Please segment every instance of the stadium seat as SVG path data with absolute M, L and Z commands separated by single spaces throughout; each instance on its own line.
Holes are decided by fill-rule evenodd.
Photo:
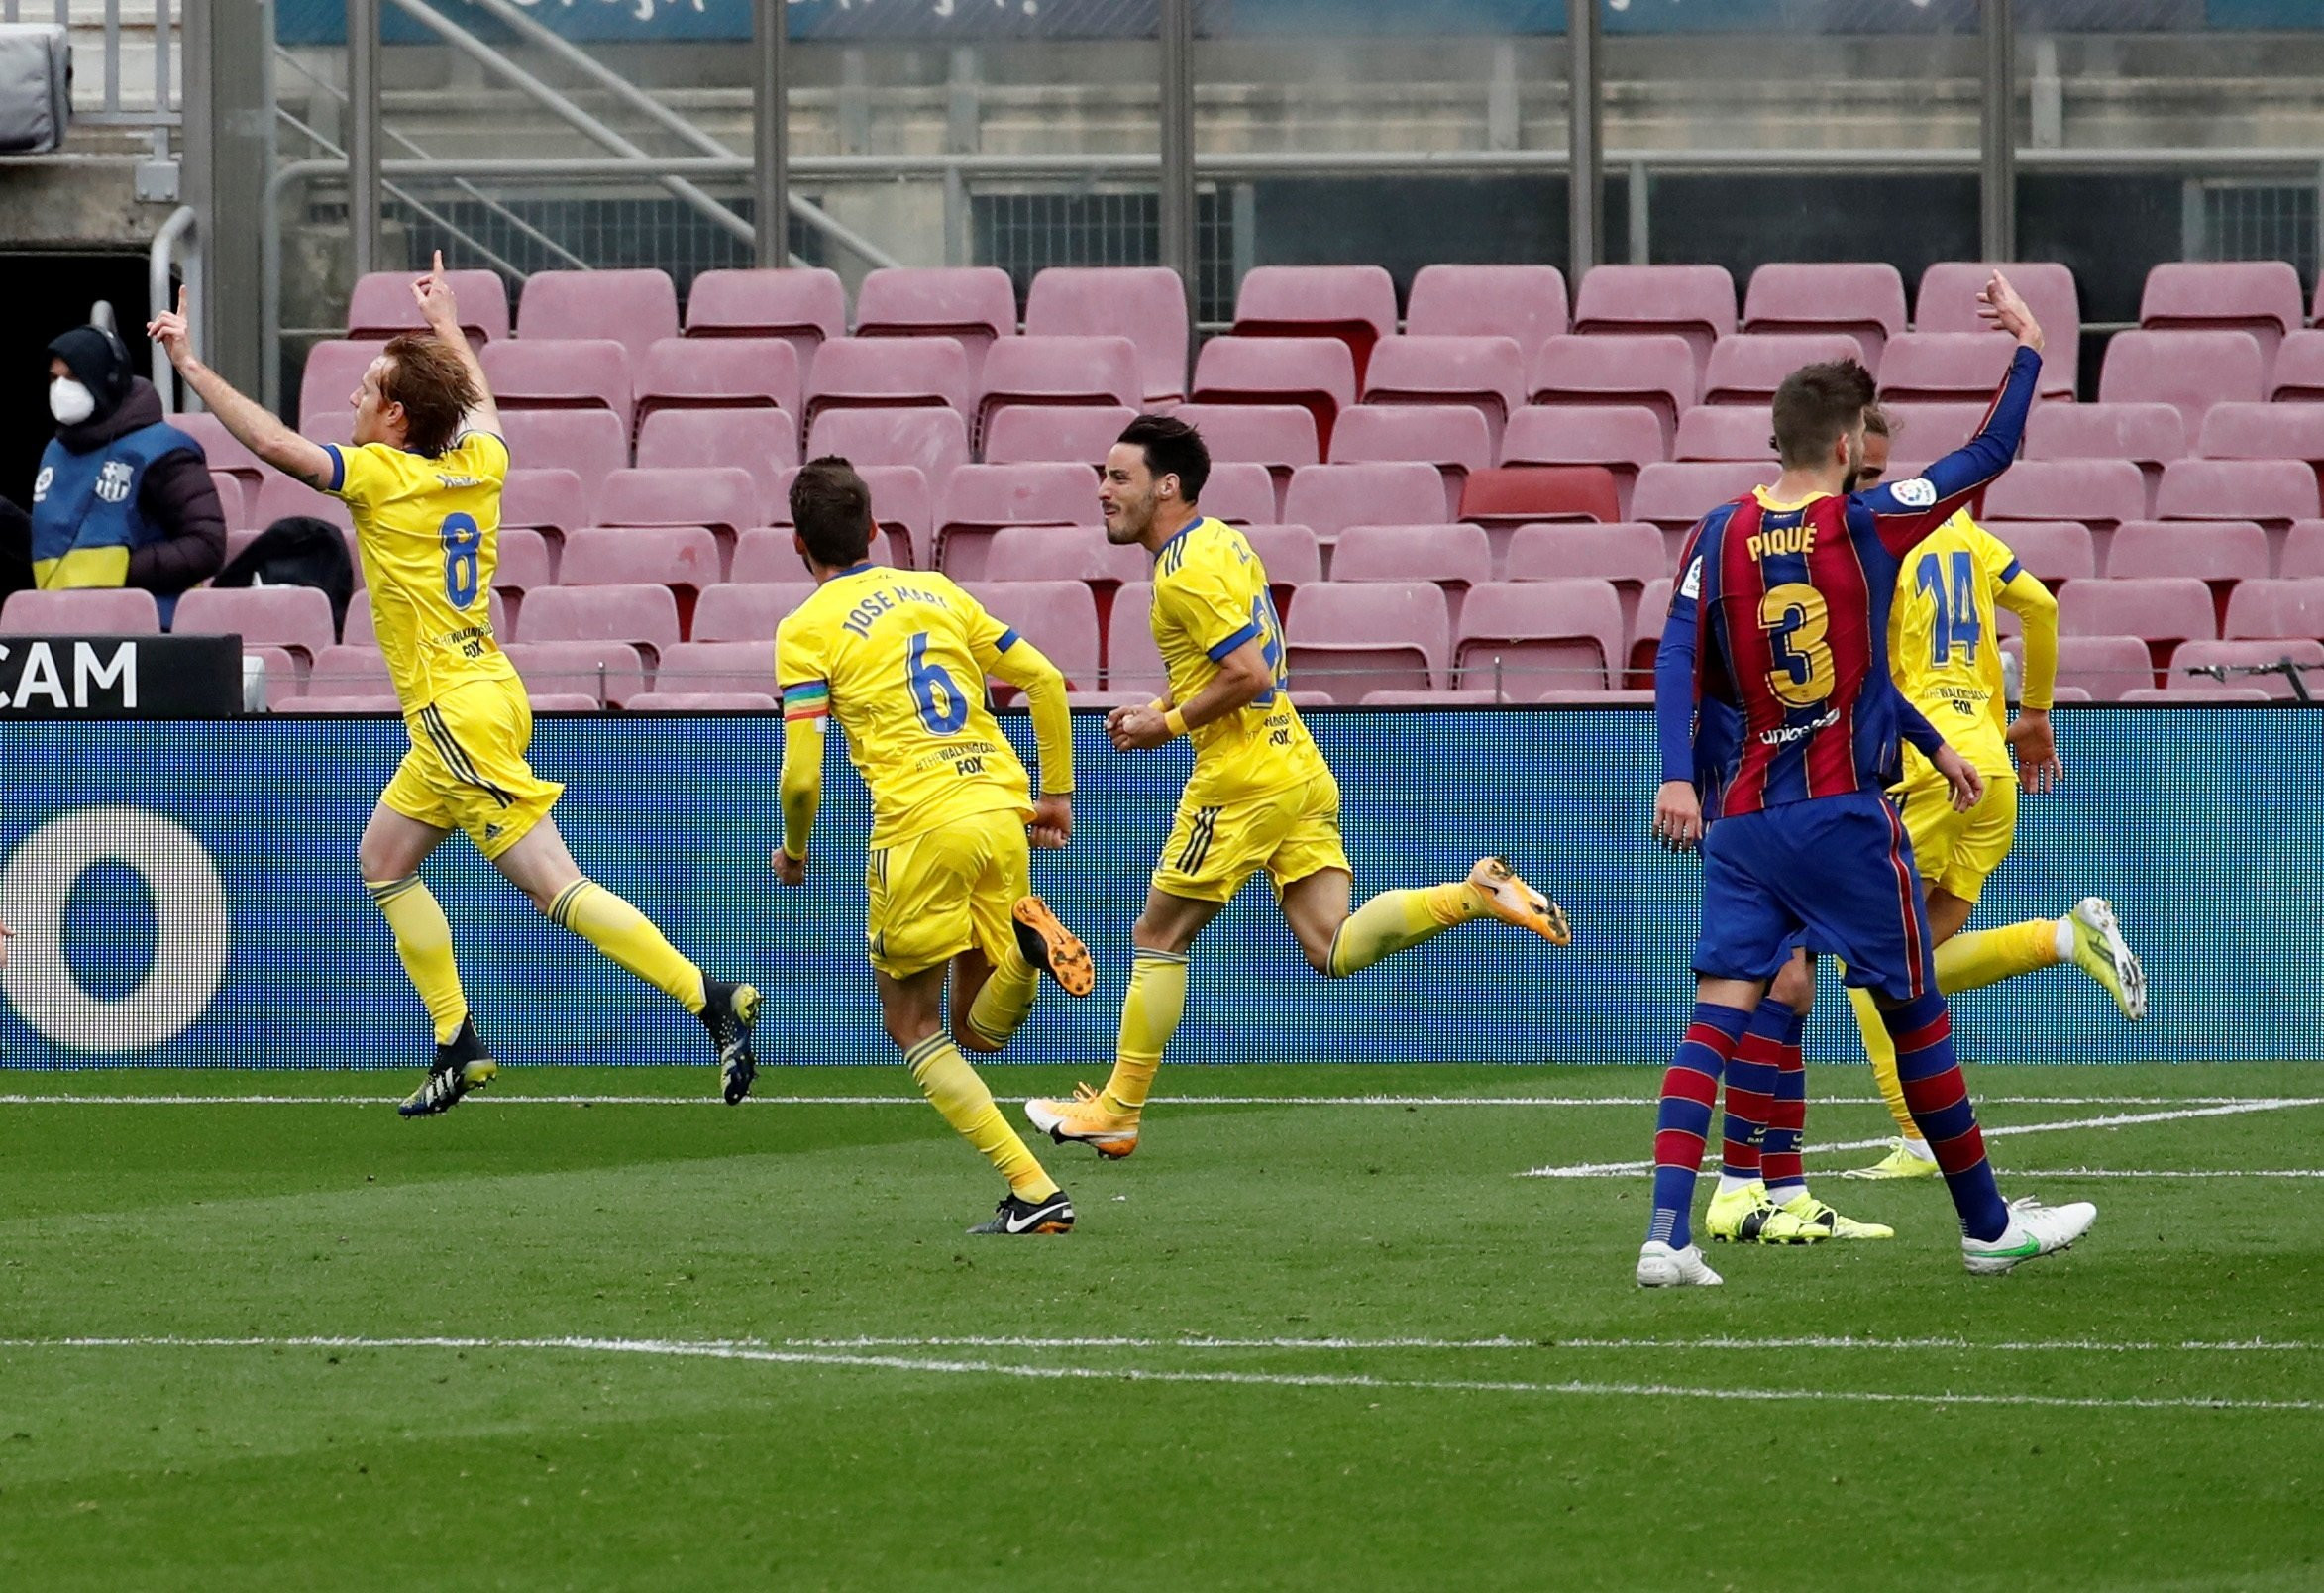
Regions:
M 1077 580 L 1047 580 L 1014 583 L 981 582 L 967 584 L 967 589 L 994 617 L 1022 634 L 1065 675 L 1071 690 L 1097 690 L 1101 684 L 1101 643 L 1098 606 L 1090 587 Z M 1014 689 L 996 685 L 996 696 L 1008 695 Z
M 1107 647 L 1104 690 L 1120 693 L 1120 700 L 1140 700 L 1167 690 L 1167 680 L 1151 630 L 1150 613 L 1152 590 L 1150 581 L 1127 584 L 1115 594 L 1107 626 Z
M 673 338 L 654 342 L 634 368 L 635 410 L 641 421 L 660 410 L 687 408 L 762 408 L 781 412 L 788 418 L 799 414 L 802 388 L 797 353 L 790 343 L 777 339 L 722 338 L 713 340 Z
M 1543 466 L 1520 465 L 1471 474 L 1464 486 L 1458 514 L 1462 520 L 1505 531 L 1522 524 L 1538 521 L 1579 520 L 1614 522 L 1624 518 L 1613 471 L 1601 466 Z
M 1017 313 L 1014 286 L 1004 269 L 992 266 L 885 267 L 869 271 L 857 289 L 855 330 L 858 337 L 950 337 L 962 346 L 972 386 L 995 340 L 1016 335 Z
M 2076 519 L 2095 530 L 2108 531 L 2123 521 L 2147 518 L 2147 492 L 2143 475 L 2135 464 L 2120 458 L 2105 460 L 2060 460 L 2018 463 L 1984 489 L 1980 521 Z M 1996 534 L 2007 540 L 2007 530 L 1995 524 Z
M 1665 532 L 1684 532 L 1715 507 L 1747 494 L 1755 486 L 1772 484 L 1781 473 L 1775 461 L 1769 460 L 1759 462 L 1672 463 L 1648 466 L 1642 471 L 1633 496 L 1631 518 L 1659 525 Z
M 979 438 L 990 428 L 996 413 L 1016 404 L 1104 406 L 1110 409 L 1135 408 L 1141 400 L 1142 380 L 1135 344 L 1123 337 L 1011 337 L 996 343 L 985 360 L 976 414 Z
M 1238 526 L 1269 524 L 1280 520 L 1280 498 L 1274 477 L 1266 467 L 1254 463 L 1215 463 L 1199 503 L 1205 514 Z
M 2272 366 L 2275 352 L 2285 336 L 2302 328 L 2305 320 L 2304 296 L 2298 274 L 2287 262 L 2278 260 L 2239 262 L 2166 262 L 2152 267 L 2145 283 L 2139 321 L 2144 330 L 2242 330 L 2254 336 L 2260 346 L 2264 372 Z
M 2273 667 L 2281 665 L 2304 666 L 2311 690 L 2324 687 L 2324 642 L 2313 638 L 2286 638 L 2271 640 L 2189 641 L 2181 646 L 2173 657 L 2169 679 L 2170 689 L 2192 693 L 2215 694 L 2238 689 L 2255 689 L 2269 699 L 2289 699 L 2296 695 L 2290 677 Z M 2191 672 L 2214 667 L 2227 672 L 2222 680 Z M 2239 673 L 2257 669 L 2270 673 Z
M 196 587 L 179 595 L 170 627 L 175 634 L 240 634 L 246 646 L 277 646 L 291 651 L 303 665 L 339 641 L 330 599 L 319 588 L 306 586 L 258 586 L 243 588 Z
M 1412 707 L 1424 708 L 1484 707 L 1501 705 L 1509 700 L 1489 689 L 1471 690 L 1384 690 L 1366 693 L 1360 704 L 1368 708 L 1389 708 Z
M 1920 467 L 1964 446 L 1974 436 L 1990 410 L 1989 399 L 1973 402 L 1906 402 L 1882 403 L 1891 427 L 1892 447 L 1890 477 L 1902 478 L 1897 465 L 1908 461 Z
M 750 643 L 761 649 L 757 667 L 771 677 L 774 657 L 769 649 L 781 620 L 798 607 L 817 587 L 795 565 L 788 580 L 777 582 L 731 582 L 705 587 L 696 603 L 690 635 L 690 643 Z
M 933 503 L 927 478 L 919 469 L 909 466 L 858 466 L 858 473 L 869 487 L 875 520 L 888 537 L 885 561 L 899 568 L 926 568 L 934 531 Z M 789 489 L 798 471 L 790 469 L 777 474 L 775 499 L 769 511 L 769 521 L 776 526 L 790 528 Z M 881 557 L 880 549 L 874 548 L 875 560 Z
M 630 356 L 622 343 L 605 339 L 557 341 L 523 338 L 487 345 L 478 356 L 496 403 L 504 415 L 513 410 L 601 408 L 610 411 L 620 424 L 625 454 L 634 416 Z
M 210 470 L 233 475 L 244 483 L 247 498 L 253 498 L 269 469 L 228 432 L 215 415 L 205 412 L 181 412 L 168 417 L 169 423 L 193 439 L 201 449 Z
M 2039 391 L 2070 398 L 2076 392 L 2081 322 L 2077 289 L 2069 267 L 2053 262 L 2007 264 L 2000 266 L 1964 262 L 1943 262 L 1930 265 L 1923 273 L 1914 302 L 1916 332 L 1972 332 L 2000 336 L 1978 315 L 1977 296 L 1995 269 L 2001 269 L 2032 310 L 2045 333 L 2044 372 Z
M 161 630 L 155 594 L 142 588 L 114 588 L 21 589 L 9 595 L 0 607 L 0 634 L 19 635 L 158 635 Z
M 349 647 L 376 648 L 377 639 L 372 616 L 370 595 L 368 589 L 359 588 L 353 594 L 339 632 L 339 641 Z M 495 584 L 488 597 L 486 616 L 496 637 L 505 641 L 514 631 L 505 597 Z
M 1298 404 L 1223 404 L 1190 403 L 1177 406 L 1172 415 L 1201 431 L 1215 465 L 1230 463 L 1256 463 L 1269 469 L 1280 489 L 1287 487 L 1294 469 L 1322 462 L 1315 413 Z
M 994 532 L 1006 525 L 1048 526 L 1102 524 L 1097 483 L 1086 467 L 1063 463 L 1042 464 L 966 466 L 954 472 L 938 494 L 932 567 L 962 582 L 983 579 L 985 551 Z
M 1128 407 L 1072 405 L 1062 406 L 1011 404 L 990 415 L 983 434 L 983 462 L 990 464 L 1071 462 L 1101 469 L 1114 441 L 1139 412 Z M 1303 409 L 1295 412 L 1312 431 L 1312 422 Z
M 676 595 L 665 585 L 632 584 L 582 586 L 561 585 L 531 593 L 523 606 L 518 640 L 525 643 L 568 641 L 620 642 L 635 646 L 649 665 L 661 650 L 677 643 L 683 635 Z
M 651 690 L 632 696 L 625 705 L 625 712 L 748 712 L 771 713 L 781 706 L 771 691 L 673 691 Z
M 686 335 L 690 338 L 779 338 L 793 346 L 802 377 L 810 372 L 816 353 L 824 342 L 845 335 L 846 305 L 843 285 L 835 272 L 823 268 L 750 269 L 720 268 L 699 272 L 690 284 L 686 313 Z
M 708 528 L 728 554 L 741 531 L 766 522 L 762 488 L 749 472 L 737 466 L 717 468 L 672 469 L 642 468 L 608 474 L 596 501 L 596 522 L 602 526 L 673 526 Z
M 630 460 L 629 436 L 623 422 L 606 409 L 519 411 L 502 412 L 502 431 L 514 469 L 560 469 L 572 472 L 581 483 L 584 502 L 593 518 L 596 497 L 604 478 L 613 470 L 627 468 Z
M 251 518 L 257 526 L 265 527 L 286 516 L 304 516 L 320 519 L 345 531 L 352 531 L 352 518 L 344 501 L 321 492 L 290 477 L 269 472 L 260 486 L 251 510 Z
M 248 689 L 248 665 L 255 658 L 261 666 L 264 705 L 269 712 L 296 705 L 296 700 L 305 690 L 305 672 L 299 661 L 286 649 L 279 646 L 246 644 L 243 649 L 246 693 Z
M 2188 679 L 2172 676 L 2170 686 L 2163 689 L 2147 688 L 2126 691 L 2119 700 L 2126 704 L 2251 703 L 2262 704 L 2271 701 L 2270 693 L 2262 688 L 2240 685 L 2223 685 L 2200 677 Z
M 796 548 L 796 532 L 791 525 L 749 528 L 738 537 L 728 572 L 728 581 L 738 584 L 812 584 L 812 578 Z
M 1397 308 L 1394 283 L 1386 269 L 1375 265 L 1337 266 L 1261 266 L 1246 272 L 1238 290 L 1232 333 L 1237 337 L 1328 337 L 1342 342 L 1350 352 L 1355 381 L 1362 383 L 1374 345 L 1397 330 Z
M 803 397 L 804 417 L 811 433 L 814 422 L 826 410 L 845 408 L 947 408 L 964 416 L 970 411 L 972 377 L 967 355 L 958 339 L 898 337 L 837 339 L 822 346 L 807 376 Z
M 2278 554 L 2276 575 L 2285 578 L 2324 577 L 2324 519 L 2297 522 L 2289 529 Z
M 427 327 L 412 292 L 416 272 L 379 271 L 360 275 L 351 293 L 346 324 L 350 340 L 384 340 L 407 331 L 423 331 Z M 461 313 L 463 330 L 475 344 L 505 339 L 511 334 L 507 288 L 498 273 L 487 269 L 454 269 L 445 273 Z
M 2133 331 L 2117 334 L 2107 346 L 2098 393 L 2103 402 L 2166 402 L 2179 409 L 2189 437 L 2199 436 L 2204 413 L 2217 402 L 2260 402 L 2267 393 L 2260 343 L 2247 331 Z
M 1407 308 L 1406 332 L 1416 336 L 1503 336 L 1512 338 L 1529 358 L 1549 338 L 1568 331 L 1568 295 L 1563 274 L 1556 266 L 1541 265 L 1439 265 L 1425 266 L 1412 279 Z
M 1452 686 L 1472 690 L 1488 686 L 1518 699 L 1531 699 L 1543 690 L 1606 690 L 1620 683 L 1611 679 L 1622 663 L 1623 616 L 1620 601 L 1611 583 L 1575 579 L 1543 582 L 1487 584 L 1470 588 L 1454 634 Z
M 1680 462 L 1763 462 L 1776 458 L 1769 405 L 1697 405 L 1682 414 L 1671 459 Z
M 1310 465 L 1295 472 L 1280 517 L 1286 522 L 1308 525 L 1322 543 L 1331 544 L 1344 527 L 1355 524 L 1416 524 L 1436 522 L 1445 510 L 1443 479 L 1434 467 L 1414 462 Z
M 1651 690 L 1578 690 L 1552 687 L 1534 699 L 1537 704 L 1574 707 L 1602 708 L 1607 707 L 1651 708 L 1655 696 Z
M 308 696 L 355 697 L 386 696 L 393 701 L 393 684 L 383 655 L 376 647 L 360 645 L 335 645 L 322 649 L 312 660 L 306 681 Z
M 908 466 L 918 470 L 932 488 L 939 489 L 955 469 L 972 461 L 965 418 L 952 410 L 936 408 L 885 409 L 839 409 L 820 412 L 810 429 L 804 459 L 836 455 L 847 459 L 860 471 L 873 466 Z
M 1326 446 L 1338 411 L 1355 403 L 1357 387 L 1354 362 L 1345 345 L 1333 339 L 1226 336 L 1205 342 L 1196 362 L 1192 397 L 1199 404 L 1296 404 L 1308 410 L 1314 419 L 1319 448 Z
M 301 435 L 320 445 L 330 445 L 344 448 L 353 447 L 354 410 L 350 407 L 344 407 L 315 418 L 312 423 L 301 428 Z
M 611 339 L 624 345 L 633 364 L 641 362 L 654 341 L 680 335 L 677 294 L 669 274 L 657 268 L 547 270 L 531 273 L 520 292 L 516 325 L 518 335 L 527 340 Z
M 2119 526 L 2110 540 L 2106 573 L 2108 579 L 2191 577 L 2209 584 L 2219 617 L 2224 617 L 2230 589 L 2240 581 L 2269 579 L 2271 572 L 2271 552 L 2267 535 L 2260 526 L 2248 521 L 2186 522 L 2137 521 Z
M 1598 580 L 1612 584 L 1620 600 L 1626 636 L 1637 620 L 1639 598 L 1648 584 L 1665 578 L 1670 567 L 1662 531 L 1653 525 L 1636 522 L 1608 524 L 1535 525 L 1518 528 L 1511 536 L 1502 565 L 1502 580 L 1509 582 L 1545 582 L 1565 580 Z
M 511 469 L 502 486 L 500 523 L 503 532 L 519 528 L 529 529 L 560 544 L 572 532 L 593 523 L 581 478 L 573 470 L 559 469 Z
M 2297 460 L 2324 476 L 2324 404 L 2295 402 L 2258 404 L 2222 403 L 2207 412 L 2195 453 L 2204 458 L 2230 460 Z
M 758 508 L 752 522 L 764 519 L 771 508 L 774 484 L 780 472 L 800 464 L 796 428 L 790 416 L 772 408 L 664 410 L 646 415 L 638 432 L 636 458 L 638 469 L 701 472 L 738 467 L 752 478 Z
M 1737 332 L 1737 292 L 1732 274 L 1724 266 L 1712 265 L 1600 265 L 1584 275 L 1574 306 L 1573 331 L 1578 334 L 1672 333 L 1685 339 L 1694 353 L 1698 379 L 1718 339 Z
M 1448 519 L 1457 505 L 1461 486 L 1471 472 L 1491 468 L 1494 462 L 1492 441 L 1482 413 L 1464 405 L 1360 404 L 1342 413 L 1332 438 L 1331 464 L 1415 462 L 1431 465 L 1439 472 L 1444 483 L 1444 514 Z
M 385 344 L 381 341 L 323 340 L 310 345 L 305 358 L 300 389 L 298 426 L 303 431 L 352 410 L 352 399 L 371 364 L 378 358 Z
M 645 526 L 589 529 L 577 532 L 565 547 L 560 580 L 564 586 L 598 586 L 655 584 L 673 587 L 679 596 L 682 628 L 700 591 L 720 582 L 722 574 L 717 546 L 709 531 L 699 526 Z
M 771 624 L 764 633 L 741 639 L 705 641 L 695 640 L 678 644 L 664 653 L 655 674 L 655 691 L 681 693 L 758 691 L 772 694 L 776 687 Z
M 1541 465 L 1599 465 L 1610 471 L 1615 482 L 1618 512 L 1624 512 L 1639 469 L 1666 458 L 1666 437 L 1656 412 L 1641 406 L 1538 405 L 1517 410 L 1502 441 L 1500 463 L 1505 466 Z
M 1714 405 L 1749 405 L 1755 409 L 1768 406 L 1782 380 L 1805 365 L 1844 359 L 1861 359 L 1861 348 L 1854 338 L 1844 334 L 1798 334 L 1764 335 L 1740 334 L 1722 339 L 1714 348 L 1704 377 L 1702 403 Z
M 1747 333 L 1798 332 L 1841 332 L 1855 336 L 1862 349 L 1863 363 L 1877 375 L 1881 370 L 1885 340 L 1905 332 L 1907 320 L 1903 280 L 1894 266 L 1883 263 L 1770 264 L 1755 268 L 1748 283 L 1743 304 L 1743 330 Z
M 1320 545 L 1313 530 L 1305 525 L 1250 524 L 1239 528 L 1260 562 L 1281 607 L 1292 588 L 1323 579 Z
M 255 490 L 247 485 L 243 478 L 223 470 L 213 469 L 208 473 L 229 532 L 249 528 L 251 503 Z
M 520 604 L 523 593 L 557 584 L 557 561 L 542 533 L 534 529 L 504 523 L 497 532 L 498 560 L 492 579 L 492 589 L 513 609 Z
M 2092 701 L 2119 701 L 2128 690 L 2154 688 L 2157 678 L 2157 666 L 2147 642 L 2137 636 L 2122 634 L 2061 634 L 2059 641 L 2058 684 L 2060 701 L 2067 690 L 2084 690 Z M 2073 586 L 2099 586 L 2105 583 L 2074 583 Z
M 1347 526 L 1334 547 L 1330 577 L 1334 582 L 1430 582 L 1446 589 L 1451 613 L 1457 620 L 1461 592 L 1492 581 L 1494 560 L 1484 529 L 1473 525 L 1415 524 Z
M 2002 523 L 1993 528 L 1994 534 L 2004 541 L 2027 571 L 2056 590 L 2062 582 L 2089 578 L 2096 574 L 2095 541 L 2088 527 L 2074 520 L 2027 520 Z
M 2013 339 L 1991 331 L 1968 333 L 1906 332 L 1889 342 L 1881 367 L 1878 387 L 1882 402 L 1962 402 L 1989 403 L 2007 373 L 2016 345 Z
M 2067 636 L 2140 636 L 2151 646 L 2157 670 L 2167 664 L 2171 650 L 2181 641 L 2217 639 L 2219 626 L 2210 589 L 2201 581 L 2190 578 L 2070 581 L 2059 593 L 2060 634 Z
M 2080 459 L 2126 459 L 2140 466 L 2151 496 L 2166 465 L 2186 456 L 2189 434 L 2180 411 L 2166 403 L 2043 403 L 2033 409 L 2025 431 L 2024 457 L 2030 460 Z
M 1489 438 L 1497 446 L 1509 415 L 1526 401 L 1527 355 L 1512 338 L 1393 336 L 1383 338 L 1374 350 L 1363 382 L 1363 402 L 1368 405 L 1459 405 L 1475 409 L 1485 421 Z
M 1152 567 L 1148 554 L 1140 545 L 1111 545 L 1101 526 L 1004 526 L 993 534 L 985 548 L 983 580 L 994 583 L 1018 583 L 1048 581 L 1078 581 L 1109 593 L 1123 584 L 1146 580 Z
M 1624 685 L 1625 689 L 1651 689 L 1653 667 L 1660 637 L 1672 599 L 1673 582 L 1667 577 L 1648 584 L 1640 593 L 1630 632 L 1629 669 Z
M 639 649 L 624 642 L 593 639 L 563 639 L 509 643 L 503 649 L 524 681 L 534 706 L 621 706 L 646 689 L 645 665 Z
M 528 683 L 527 694 L 530 707 L 536 715 L 551 713 L 600 713 L 608 706 L 586 691 L 562 692 L 531 688 Z M 646 693 L 632 693 L 630 700 Z
M 2167 466 L 2157 493 L 2155 513 L 2157 518 L 2188 520 L 2255 520 L 2280 535 L 2293 521 L 2316 518 L 2323 511 L 2314 468 L 2303 461 L 2287 459 L 2262 460 L 2183 459 Z
M 1325 582 L 1302 588 L 1286 623 L 1286 660 L 1292 680 L 1305 690 L 1322 691 L 1335 703 L 1354 704 L 1370 691 L 1386 690 L 1432 690 L 1442 682 L 1449 640 L 1448 608 L 1442 588 L 1427 583 L 1376 584 Z
M 2267 397 L 2277 402 L 2288 400 L 2311 401 L 2324 400 L 2324 328 L 2291 333 L 2278 348 Z
M 1189 338 L 1188 304 L 1184 281 L 1168 266 L 1050 266 L 1034 274 L 1025 305 L 1024 330 L 1028 336 L 1126 336 L 1138 347 L 1143 398 L 1133 408 L 1165 404 L 1185 396 Z
M 1690 345 L 1673 334 L 1583 336 L 1550 338 L 1535 359 L 1529 381 L 1530 401 L 1538 404 L 1615 404 L 1643 406 L 1653 411 L 1662 427 L 1665 448 L 1675 436 L 1678 414 L 1698 401 L 1700 382 Z
M 2324 579 L 2307 578 L 2242 582 L 2229 601 L 2223 640 L 2295 638 L 2324 640 Z

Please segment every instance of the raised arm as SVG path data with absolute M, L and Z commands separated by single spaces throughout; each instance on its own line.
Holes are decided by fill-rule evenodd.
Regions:
M 318 489 L 327 487 L 335 475 L 331 456 L 323 446 L 303 437 L 257 401 L 245 395 L 198 360 L 192 347 L 188 323 L 186 290 L 181 286 L 177 307 L 157 317 L 147 328 L 149 337 L 162 346 L 174 369 L 228 431 L 266 464 Z
M 455 294 L 445 273 L 441 251 L 434 253 L 432 270 L 413 282 L 412 292 L 431 334 L 449 346 L 467 370 L 478 399 L 468 415 L 464 429 L 500 434 L 500 424 L 496 407 L 478 358 L 468 341 L 460 321 Z

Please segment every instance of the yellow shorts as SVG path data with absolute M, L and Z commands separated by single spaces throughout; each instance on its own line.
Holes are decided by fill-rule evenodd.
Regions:
M 1942 890 L 1973 905 L 1985 882 L 2010 854 L 2014 841 L 2018 804 L 2017 776 L 1983 771 L 1987 791 L 1981 802 L 1966 812 L 1955 811 L 1942 777 L 1913 781 L 1893 793 L 1915 855 L 1918 872 L 1928 887 Z
M 1221 903 L 1231 899 L 1252 873 L 1264 869 L 1278 895 L 1290 884 L 1330 868 L 1351 873 L 1341 839 L 1339 790 L 1327 771 L 1299 786 L 1258 797 L 1215 806 L 1197 806 L 1182 800 L 1153 879 L 1154 886 L 1170 896 Z
M 867 935 L 873 968 L 893 978 L 905 979 L 975 948 L 997 963 L 1006 949 L 1015 945 L 1013 906 L 1030 892 L 1028 844 L 1022 811 L 1005 807 L 953 819 L 901 842 L 869 851 L 867 873 Z
M 537 778 L 525 760 L 534 721 L 521 682 L 476 681 L 454 689 L 406 718 L 411 745 L 379 800 L 391 810 L 437 829 L 464 829 L 486 859 L 498 858 L 545 818 L 564 790 L 563 784 Z

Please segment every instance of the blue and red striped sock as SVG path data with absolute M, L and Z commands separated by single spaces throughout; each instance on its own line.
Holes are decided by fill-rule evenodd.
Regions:
M 1762 1167 L 1769 1200 L 1779 1206 L 1807 1193 L 1802 1157 L 1807 1098 L 1803 1043 L 1807 1019 L 1804 1015 L 1792 1014 L 1783 1036 L 1768 1122 L 1762 1149 Z
M 1766 997 L 1753 1011 L 1727 1066 L 1724 1081 L 1723 1154 L 1721 1172 L 1721 1190 L 1761 1178 L 1762 1151 L 1782 1035 L 1794 1016 L 1789 1007 Z
M 1665 1074 L 1654 1141 L 1653 1206 L 1648 1237 L 1682 1250 L 1691 1243 L 1691 1204 L 1722 1072 L 1735 1051 L 1750 1015 L 1743 1010 L 1698 1001 L 1690 1026 Z
M 1882 1010 L 1883 1021 L 1896 1047 L 1898 1075 L 1910 1114 L 1930 1145 L 1954 1199 L 1965 1236 L 1981 1240 L 1997 1238 L 2008 1227 L 2008 1209 L 1999 1196 L 1952 1041 L 1949 1009 L 1942 995 L 1933 992 L 1903 1006 Z

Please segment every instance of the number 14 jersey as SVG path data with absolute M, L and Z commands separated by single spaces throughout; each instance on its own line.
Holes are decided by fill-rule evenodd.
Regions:
M 845 731 L 852 760 L 869 788 L 873 806 L 872 849 L 894 846 L 956 818 L 1004 808 L 1031 815 L 1028 773 L 986 706 L 985 678 L 1018 636 L 944 575 L 861 564 L 825 583 L 778 626 L 775 664 L 787 720 L 829 716 Z
M 506 445 L 490 433 L 471 432 L 435 459 L 376 443 L 358 447 L 327 446 L 334 472 L 326 489 L 347 503 L 357 536 L 378 645 L 405 714 L 412 715 L 456 688 L 479 681 L 516 680 L 516 672 L 498 645 L 491 626 L 489 592 L 496 566 L 501 489 L 510 464 Z

